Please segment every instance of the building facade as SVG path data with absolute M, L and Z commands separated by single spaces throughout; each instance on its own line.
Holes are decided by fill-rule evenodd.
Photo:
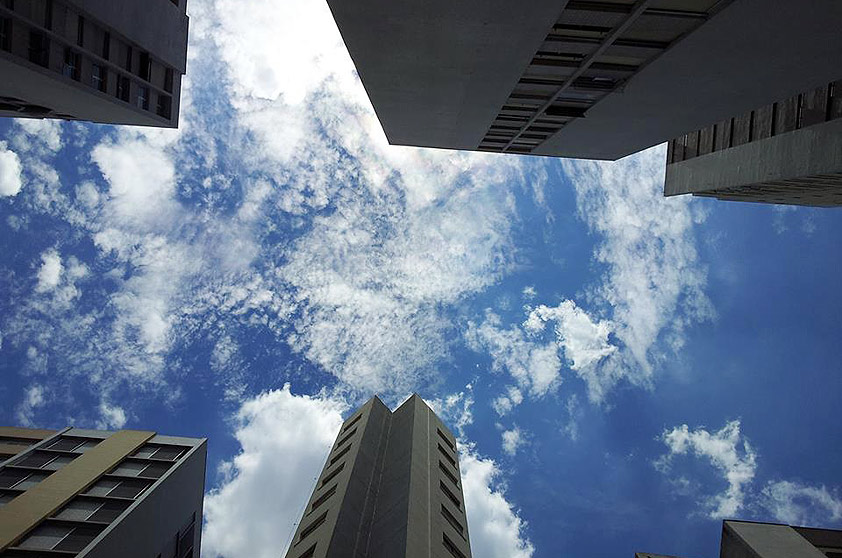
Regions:
M 102 123 L 166 127 L 178 127 L 181 79 L 186 71 L 188 19 L 184 0 L 0 0 L 0 116 L 81 120 Z
M 456 442 L 452 433 L 418 395 L 414 395 L 392 413 L 376 396 L 371 399 L 344 422 L 286 552 L 287 558 L 471 558 L 471 553 Z
M 722 527 L 720 558 L 842 558 L 842 531 L 776 524 L 729 520 L 724 520 Z M 635 554 L 635 558 L 671 558 L 663 555 L 639 552 Z
M 767 109 L 774 103 L 789 111 L 792 98 L 803 99 L 805 110 L 810 110 L 820 90 L 842 78 L 838 62 L 842 55 L 842 3 L 831 0 L 534 0 L 527 11 L 520 4 L 501 0 L 432 0 L 423 3 L 382 0 L 327 0 L 390 144 L 591 159 L 614 160 L 662 143 L 706 130 L 718 123 L 735 121 L 733 148 L 741 147 L 743 128 L 770 124 L 762 133 L 773 133 Z M 760 156 L 767 146 L 756 143 L 704 159 L 708 165 L 702 173 L 702 158 L 689 165 L 672 158 L 666 193 L 697 192 L 712 188 L 721 199 L 746 199 L 731 191 L 751 180 L 772 190 L 781 184 L 799 190 L 809 184 L 826 192 L 817 198 L 812 191 L 803 196 L 802 203 L 838 204 L 826 191 L 839 188 L 839 129 L 825 110 L 826 125 L 808 124 L 809 117 L 785 139 L 767 142 L 774 155 Z M 744 156 L 756 170 L 752 175 L 743 169 Z M 694 150 L 694 136 L 681 145 Z M 757 176 L 768 164 L 776 171 Z M 825 145 L 820 158 L 812 148 Z M 756 201 L 772 201 L 772 195 L 758 197 Z M 775 158 L 786 158 L 775 167 Z
M 59 557 L 100 558 L 199 558 L 206 449 L 206 440 L 159 435 L 153 432 L 125 430 L 110 432 L 67 428 L 57 431 L 0 427 L 0 452 L 5 458 L 0 464 L 0 558 L 36 558 Z

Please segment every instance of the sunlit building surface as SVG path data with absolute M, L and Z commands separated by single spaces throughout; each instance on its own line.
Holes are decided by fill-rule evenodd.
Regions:
M 363 557 L 370 558 L 470 558 L 471 554 L 456 442 L 452 433 L 419 396 L 414 395 L 392 413 L 376 396 L 368 401 L 343 424 L 292 539 L 286 557 L 291 558 Z
M 103 123 L 167 127 L 177 127 L 182 74 L 186 72 L 188 18 L 186 14 L 186 0 L 6 0 L 0 0 L 0 116 L 81 120 Z
M 206 440 L 159 435 L 152 432 L 126 430 L 111 432 L 68 428 L 57 431 L 0 427 L 0 517 L 0 557 L 38 558 L 55 557 L 104 558 L 199 558 L 206 447 Z

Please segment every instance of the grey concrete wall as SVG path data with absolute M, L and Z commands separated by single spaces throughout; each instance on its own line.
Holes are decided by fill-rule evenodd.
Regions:
M 539 46 L 566 4 L 566 0 L 533 0 L 526 4 L 505 0 L 327 0 L 339 29 L 390 142 L 394 144 L 465 149 L 475 149 Z
M 178 532 L 189 520 L 192 513 L 196 512 L 196 527 L 194 533 L 194 556 L 200 556 L 201 529 L 206 461 L 206 442 L 202 441 L 200 445 L 193 448 L 187 456 L 160 479 L 155 486 L 130 507 L 126 516 L 109 526 L 94 542 L 89 551 L 79 554 L 79 558 L 148 558 L 157 556 L 177 536 Z
M 785 180 L 815 175 L 842 173 L 842 118 L 832 121 L 812 126 L 668 165 L 666 169 L 665 192 L 667 196 Z
M 187 0 L 181 0 L 182 7 L 176 6 L 167 0 L 67 0 L 69 4 L 77 6 L 105 24 L 117 30 L 128 38 L 149 51 L 151 54 L 177 69 L 182 73 L 186 72 L 186 56 L 188 33 L 188 19 L 185 10 Z

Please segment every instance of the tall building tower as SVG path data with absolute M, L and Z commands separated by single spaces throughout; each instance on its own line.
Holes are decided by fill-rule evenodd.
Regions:
M 838 81 L 842 76 L 838 62 L 842 57 L 842 2 L 827 0 L 533 0 L 528 7 L 506 0 L 431 0 L 424 2 L 396 2 L 388 0 L 327 0 L 390 144 L 591 159 L 614 160 L 675 138 L 667 178 L 666 194 L 710 192 L 723 199 L 781 200 L 768 194 L 783 184 L 790 189 L 808 189 L 801 202 L 820 205 L 841 204 L 842 174 Z M 704 132 L 721 140 L 714 145 L 700 140 Z M 765 191 L 747 186 L 766 183 Z M 794 194 L 783 201 L 795 204 Z
M 375 395 L 343 424 L 288 549 L 286 558 L 470 558 L 471 554 L 456 442 L 452 433 L 418 395 L 414 395 L 392 413 Z
M 722 527 L 720 557 L 726 558 L 842 558 L 842 531 L 836 530 L 731 520 L 724 520 Z M 634 558 L 676 558 L 657 554 L 638 552 Z
M 0 558 L 78 557 L 83 558 L 199 558 L 206 452 L 206 440 L 159 435 L 152 432 L 125 430 L 109 432 L 68 428 L 58 431 L 0 427 L 0 452 L 7 458 L 0 463 Z
M 102 123 L 168 127 L 177 127 L 182 76 L 186 70 L 188 19 L 184 0 L 0 0 L 0 116 L 73 119 Z

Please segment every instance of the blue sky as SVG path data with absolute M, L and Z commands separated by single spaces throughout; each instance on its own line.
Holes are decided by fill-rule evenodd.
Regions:
M 388 147 L 325 4 L 287 1 L 192 0 L 190 57 L 178 132 L 43 121 L 0 121 L 0 423 L 53 427 L 140 428 L 210 439 L 203 557 L 277 557 L 287 542 L 342 418 L 376 391 L 392 407 L 417 390 L 460 435 L 466 504 L 476 558 L 632 555 L 636 550 L 696 557 L 718 553 L 719 519 L 731 517 L 842 527 L 841 424 L 838 418 L 842 257 L 842 217 L 835 211 L 662 197 L 663 146 L 612 164 Z

